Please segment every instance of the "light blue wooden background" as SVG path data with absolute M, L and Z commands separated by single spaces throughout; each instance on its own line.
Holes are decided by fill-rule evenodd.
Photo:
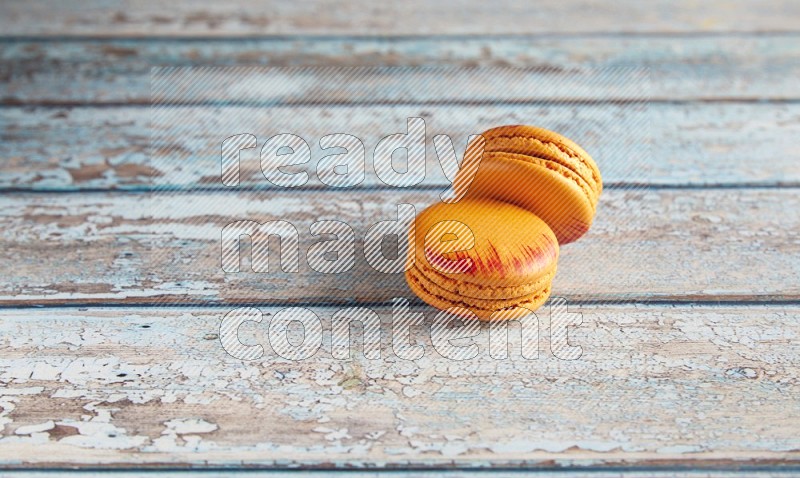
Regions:
M 482 468 L 590 471 L 599 475 L 706 476 L 797 471 L 800 454 L 800 194 L 800 3 L 789 1 L 541 1 L 528 5 L 512 1 L 390 4 L 355 2 L 132 2 L 92 0 L 87 2 L 8 1 L 0 4 L 0 271 L 0 467 L 8 470 L 167 468 L 306 468 L 450 469 L 466 477 Z M 250 294 L 255 288 L 270 296 L 268 311 L 295 302 L 317 311 L 329 329 L 331 315 L 341 305 L 372 304 L 387 318 L 386 299 L 408 293 L 401 280 L 391 277 L 355 291 L 334 280 L 302 276 L 288 288 L 285 278 L 233 279 L 210 274 L 218 245 L 207 235 L 221 226 L 200 207 L 218 200 L 206 178 L 217 166 L 213 157 L 198 157 L 178 173 L 149 161 L 151 68 L 155 66 L 424 66 L 434 68 L 521 67 L 543 84 L 570 80 L 577 69 L 642 68 L 649 70 L 647 154 L 634 158 L 647 174 L 631 175 L 623 158 L 608 167 L 598 223 L 586 239 L 566 249 L 554 288 L 584 314 L 584 323 L 572 338 L 585 349 L 582 360 L 567 364 L 545 354 L 536 362 L 476 360 L 457 365 L 433 354 L 418 362 L 336 360 L 325 354 L 297 365 L 270 358 L 247 364 L 227 358 L 217 340 L 220 317 L 231 304 L 260 302 Z M 408 110 L 430 115 L 455 137 L 489 121 L 496 124 L 534 117 L 560 131 L 579 121 L 587 132 L 608 132 L 592 138 L 600 163 L 635 121 L 637 100 L 601 83 L 577 102 L 535 90 L 511 103 L 470 104 L 463 98 L 486 93 L 476 85 L 445 106 L 412 94 L 405 99 Z M 365 182 L 365 188 L 325 194 L 317 188 L 258 196 L 250 189 L 227 199 L 231 214 L 290 215 L 306 206 L 362 225 L 402 200 L 425 205 L 439 192 L 431 187 L 399 192 Z M 358 90 L 332 104 L 282 105 L 298 126 L 342 114 L 355 131 L 371 132 L 395 119 L 393 108 L 358 104 Z M 156 199 L 199 205 L 180 214 L 146 196 L 152 178 L 179 191 Z M 243 182 L 255 181 L 257 170 L 244 168 Z M 192 140 L 213 145 L 219 138 L 200 135 Z M 391 91 L 378 83 L 371 85 L 378 97 Z M 598 267 L 586 268 L 586 257 L 599 258 Z

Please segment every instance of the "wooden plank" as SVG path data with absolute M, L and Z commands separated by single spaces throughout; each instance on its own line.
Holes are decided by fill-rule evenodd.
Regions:
M 356 244 L 355 265 L 349 272 L 337 275 L 317 273 L 308 267 L 304 253 L 316 239 L 308 232 L 310 224 L 319 220 L 339 220 L 350 225 L 361 242 L 368 228 L 379 221 L 397 219 L 397 204 L 414 204 L 417 212 L 438 200 L 439 190 L 296 191 L 291 190 L 231 193 L 160 193 L 151 197 L 145 194 L 20 194 L 1 197 L 0 268 L 8 273 L 0 286 L 0 305 L 51 304 L 216 303 L 376 303 L 399 297 L 414 298 L 401 276 L 377 273 L 366 262 L 360 242 Z M 718 189 L 606 190 L 602 196 L 595 224 L 586 238 L 563 248 L 553 289 L 555 295 L 582 301 L 710 301 L 799 300 L 800 294 L 796 271 L 800 270 L 800 244 L 794 231 L 800 230 L 800 196 L 795 189 Z M 280 219 L 292 222 L 299 230 L 301 255 L 299 273 L 271 272 L 224 274 L 220 265 L 220 236 L 223 226 L 240 219 L 263 221 Z
M 236 0 L 221 4 L 212 0 L 171 2 L 169 10 L 160 2 L 149 0 L 132 3 L 115 1 L 92 0 L 81 2 L 3 2 L 0 12 L 0 29 L 4 36 L 19 35 L 57 36 L 66 35 L 109 36 L 212 36 L 365 34 L 382 35 L 505 34 L 565 34 L 611 32 L 712 32 L 743 31 L 752 32 L 797 30 L 796 18 L 800 15 L 796 2 L 781 0 L 762 2 L 746 0 L 700 2 L 659 0 L 645 3 L 628 0 L 599 5 L 589 0 L 545 0 L 530 6 L 507 0 L 489 3 L 467 0 L 437 4 L 416 0 L 399 5 L 377 5 L 366 0 L 360 0 L 341 5 L 322 0 L 301 3 L 284 1 L 264 7 L 249 0 Z
M 219 151 L 222 140 L 233 134 L 250 132 L 256 135 L 260 145 L 277 132 L 291 132 L 304 138 L 312 148 L 312 159 L 306 170 L 312 172 L 323 153 L 317 144 L 323 135 L 344 131 L 361 138 L 365 145 L 367 166 L 363 187 L 383 186 L 374 173 L 371 154 L 382 136 L 406 130 L 406 117 L 416 116 L 425 118 L 429 141 L 437 133 L 451 136 L 460 158 L 467 136 L 498 124 L 535 123 L 560 132 L 580 142 L 599 162 L 606 184 L 640 184 L 690 186 L 737 185 L 800 185 L 800 171 L 795 138 L 800 134 L 800 104 L 705 103 L 634 105 L 563 105 L 546 103 L 527 105 L 447 106 L 395 106 L 231 108 L 177 108 L 158 120 L 167 129 L 161 134 L 162 148 L 182 155 L 151 153 L 151 110 L 137 107 L 91 108 L 0 108 L 0 122 L 6 124 L 0 151 L 4 166 L 0 189 L 57 191 L 107 188 L 137 190 L 152 184 L 175 189 L 221 188 Z M 260 171 L 257 148 L 241 152 L 241 187 L 270 188 Z M 432 144 L 428 144 L 427 187 L 448 185 Z M 323 186 L 312 173 L 308 187 Z
M 0 100 L 6 104 L 99 103 L 148 103 L 150 99 L 150 71 L 153 66 L 258 66 L 287 67 L 310 66 L 357 66 L 498 67 L 509 66 L 535 69 L 542 80 L 560 81 L 577 67 L 591 67 L 596 69 L 646 67 L 650 70 L 649 97 L 663 100 L 718 99 L 800 99 L 800 87 L 794 79 L 800 76 L 800 40 L 795 34 L 775 34 L 756 36 L 732 35 L 667 36 L 544 37 L 384 38 L 287 38 L 198 41 L 174 40 L 62 40 L 54 42 L 24 40 L 0 43 Z M 606 98 L 604 91 L 593 85 L 594 98 Z M 537 95 L 540 88 L 530 88 L 529 95 Z
M 550 351 L 549 314 L 540 313 L 539 357 L 528 360 L 519 355 L 518 333 L 509 333 L 510 358 L 495 361 L 488 354 L 488 327 L 481 327 L 473 339 L 478 355 L 464 360 L 447 359 L 431 342 L 432 310 L 423 308 L 427 320 L 413 331 L 414 341 L 424 346 L 422 358 L 412 361 L 399 358 L 389 343 L 395 322 L 387 309 L 376 309 L 381 319 L 382 357 L 367 360 L 355 345 L 353 359 L 337 360 L 329 351 L 332 309 L 311 308 L 322 319 L 323 345 L 310 359 L 284 360 L 270 348 L 269 324 L 278 309 L 262 309 L 267 315 L 261 324 L 249 323 L 240 328 L 241 341 L 266 347 L 263 358 L 245 363 L 226 354 L 218 340 L 223 309 L 7 309 L 0 311 L 0 370 L 3 424 L 0 452 L 3 467 L 199 466 L 245 467 L 529 467 L 706 467 L 795 466 L 800 458 L 798 383 L 800 379 L 800 309 L 796 306 L 593 306 L 571 307 L 582 316 L 583 324 L 570 329 L 570 341 L 583 352 L 576 360 L 558 360 Z
M 729 469 L 710 469 L 686 470 L 667 467 L 659 468 L 649 468 L 645 471 L 638 469 L 616 469 L 612 471 L 593 469 L 572 469 L 568 472 L 572 478 L 626 478 L 640 477 L 644 473 L 653 478 L 730 478 L 734 477 L 753 478 L 769 478 L 791 476 L 794 471 L 788 467 L 760 469 L 746 466 L 739 466 Z M 230 476 L 245 476 L 257 478 L 291 478 L 298 475 L 298 470 L 258 470 L 227 468 L 223 470 L 202 470 L 158 471 L 159 478 L 226 478 Z M 111 470 L 89 471 L 83 469 L 74 471 L 64 470 L 55 471 L 51 470 L 43 471 L 30 470 L 20 471 L 3 471 L 3 477 L 46 478 L 77 475 L 88 478 L 105 478 L 110 475 L 116 478 L 132 478 L 142 476 L 140 468 L 135 471 L 115 469 Z M 326 477 L 343 473 L 352 478 L 381 478 L 388 473 L 384 470 L 367 471 L 348 469 L 340 472 L 333 470 L 302 470 L 303 475 L 312 478 Z M 393 477 L 404 478 L 434 478 L 442 476 L 443 469 L 431 470 L 420 469 L 408 470 L 394 469 L 390 472 Z M 464 478 L 483 478 L 489 470 L 460 470 L 447 470 L 448 475 Z M 564 471 L 537 468 L 535 472 L 537 477 L 550 478 L 559 478 L 564 476 Z M 514 475 L 529 472 L 525 470 L 514 470 L 504 469 L 504 473 Z
M 612 471 L 593 469 L 569 469 L 569 476 L 577 478 L 630 478 L 639 477 L 643 474 L 653 478 L 769 478 L 791 476 L 794 470 L 788 467 L 760 469 L 746 466 L 739 466 L 729 469 L 710 469 L 686 470 L 667 467 L 642 469 L 616 469 Z M 390 473 L 392 477 L 405 478 L 439 478 L 443 473 L 460 478 L 483 478 L 491 470 L 440 470 L 420 469 L 408 470 L 394 469 L 389 472 L 385 470 L 374 470 L 368 471 L 348 469 L 344 471 L 326 470 L 302 470 L 303 475 L 312 478 L 328 477 L 332 475 L 343 474 L 353 478 L 380 478 Z M 245 476 L 257 478 L 292 478 L 300 473 L 296 470 L 258 470 L 227 468 L 223 470 L 203 470 L 158 471 L 159 478 L 226 478 L 230 476 Z M 126 469 L 115 469 L 111 470 L 89 471 L 85 469 L 72 471 L 68 470 L 52 470 L 42 471 L 32 470 L 3 472 L 3 478 L 51 478 L 55 476 L 70 476 L 77 475 L 88 478 L 105 478 L 110 475 L 116 478 L 134 478 L 142 475 L 140 468 L 133 471 Z M 559 478 L 565 475 L 563 470 L 550 470 L 538 468 L 535 471 L 537 477 L 550 478 Z M 505 469 L 501 471 L 512 476 L 531 472 L 527 470 L 513 470 Z

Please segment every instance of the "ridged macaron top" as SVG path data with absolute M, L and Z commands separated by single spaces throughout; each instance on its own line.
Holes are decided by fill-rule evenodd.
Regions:
M 482 286 L 496 286 L 505 287 L 529 284 L 545 276 L 550 276 L 554 273 L 559 252 L 558 242 L 553 232 L 546 223 L 528 211 L 508 203 L 485 199 L 463 200 L 453 204 L 438 203 L 426 209 L 417 217 L 415 225 L 415 247 L 416 261 L 423 261 L 422 268 L 435 274 Z
M 538 127 L 522 125 L 513 125 L 494 128 L 482 133 L 485 143 L 484 154 L 466 197 L 480 197 L 509 202 L 531 211 L 545 221 L 555 233 L 560 243 L 565 244 L 578 239 L 589 229 L 594 217 L 598 200 L 603 188 L 601 175 L 596 164 L 589 154 L 572 141 L 557 133 Z M 456 179 L 457 186 L 461 188 L 467 178 L 459 174 Z

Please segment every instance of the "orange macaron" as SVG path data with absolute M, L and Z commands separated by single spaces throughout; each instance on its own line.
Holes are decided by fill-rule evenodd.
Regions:
M 559 134 L 539 127 L 520 125 L 496 127 L 481 134 L 486 142 L 478 170 L 473 179 L 462 173 L 455 178 L 456 188 L 464 187 L 459 184 L 472 179 L 464 198 L 488 198 L 512 203 L 532 212 L 545 221 L 555 233 L 561 245 L 575 241 L 588 231 L 595 215 L 597 202 L 602 191 L 602 180 L 598 167 L 590 155 L 574 142 Z
M 549 296 L 559 254 L 559 246 L 555 235 L 547 224 L 529 211 L 508 203 L 485 199 L 464 199 L 454 204 L 439 203 L 424 210 L 417 218 L 414 250 L 415 258 L 414 264 L 406 273 L 406 279 L 411 289 L 426 302 L 440 309 L 456 307 L 469 309 L 480 319 L 506 319 L 524 315 L 538 308 Z
M 593 159 L 578 145 L 557 133 L 534 126 L 515 125 L 494 128 L 482 133 L 484 148 L 476 174 L 474 167 L 463 168 L 455 178 L 454 190 L 467 191 L 460 201 L 451 204 L 439 203 L 427 208 L 416 218 L 413 250 L 413 264 L 405 273 L 407 283 L 413 292 L 430 305 L 440 309 L 469 310 L 481 320 L 502 320 L 516 318 L 535 310 L 549 298 L 561 246 L 579 239 L 591 227 L 603 185 L 599 170 Z

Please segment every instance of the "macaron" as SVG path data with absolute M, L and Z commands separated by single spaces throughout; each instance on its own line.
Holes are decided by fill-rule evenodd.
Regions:
M 482 320 L 502 320 L 523 316 L 535 310 L 549 298 L 559 255 L 559 245 L 556 235 L 547 223 L 529 210 L 510 203 L 484 198 L 469 198 L 452 204 L 438 203 L 422 211 L 415 220 L 414 264 L 404 274 L 411 290 L 428 304 L 443 310 L 453 308 L 468 309 Z
M 602 180 L 598 167 L 590 155 L 574 142 L 559 134 L 539 127 L 520 125 L 512 125 L 494 128 L 482 133 L 485 143 L 483 155 L 473 180 L 463 169 L 456 177 L 454 186 L 457 191 L 468 187 L 465 199 L 484 198 L 507 202 L 526 209 L 540 218 L 553 230 L 561 246 L 577 240 L 589 230 L 594 218 L 599 197 L 602 191 Z

